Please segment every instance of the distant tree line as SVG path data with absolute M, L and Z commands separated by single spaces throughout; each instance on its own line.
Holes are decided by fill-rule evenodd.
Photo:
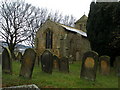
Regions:
M 111 58 L 111 65 L 113 65 L 113 61 L 115 60 L 115 57 L 120 55 L 120 2 L 97 2 L 99 3 L 92 2 L 90 6 L 90 10 L 87 23 L 87 31 L 88 37 L 90 41 L 92 49 L 98 52 L 100 56 L 101 55 L 109 55 Z
M 59 11 L 54 12 L 47 10 L 49 9 L 44 8 L 40 8 L 30 5 L 32 4 L 25 3 L 25 2 L 21 0 L 19 0 L 15 1 L 7 2 L 3 1 L 0 5 L 0 23 L 1 27 L 0 33 L 5 42 L 8 44 L 8 48 L 9 48 L 12 54 L 13 54 L 13 53 L 15 49 L 16 45 L 22 42 L 24 42 L 28 45 L 34 47 L 34 43 L 36 32 L 41 25 L 46 21 L 48 17 L 53 21 L 59 23 L 64 24 L 69 26 L 73 26 L 73 25 L 75 21 L 75 17 L 74 17 L 71 15 L 67 15 L 63 16 Z M 15 55 L 11 55 L 13 56 Z

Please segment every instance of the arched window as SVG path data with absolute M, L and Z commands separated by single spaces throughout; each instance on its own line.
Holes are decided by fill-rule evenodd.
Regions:
M 53 34 L 49 29 L 46 33 L 46 49 L 52 49 L 52 36 Z

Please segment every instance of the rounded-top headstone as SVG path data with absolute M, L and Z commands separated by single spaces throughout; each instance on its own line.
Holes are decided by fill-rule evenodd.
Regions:
M 108 75 L 110 72 L 110 57 L 105 55 L 106 56 L 101 56 L 99 59 L 99 67 L 100 65 L 99 69 L 101 74 L 104 75 Z
M 34 66 L 36 56 L 36 52 L 33 50 L 35 49 L 29 48 L 27 50 L 26 48 L 24 55 L 23 54 L 23 59 L 20 72 L 20 76 L 26 77 L 27 78 L 31 78 L 32 76 L 32 74 Z
M 53 55 L 49 50 L 45 50 L 41 56 L 41 61 L 42 71 L 44 71 L 44 72 L 52 74 L 53 62 Z
M 89 51 L 85 53 L 84 54 L 82 60 L 82 65 L 81 70 L 80 77 L 83 78 L 90 80 L 95 81 L 96 77 L 97 68 L 98 62 L 98 53 L 94 51 Z
M 12 60 L 10 50 L 8 48 L 4 48 L 3 52 L 2 53 L 2 69 L 3 73 L 13 74 L 12 73 Z

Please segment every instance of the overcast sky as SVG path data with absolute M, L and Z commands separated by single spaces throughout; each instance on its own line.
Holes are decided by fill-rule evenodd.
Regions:
M 24 0 L 29 3 L 30 3 L 35 6 L 46 8 L 50 10 L 52 9 L 53 11 L 57 11 L 56 10 L 60 12 L 64 15 L 68 14 L 66 15 L 72 15 L 77 19 L 79 19 L 84 13 L 88 16 L 90 5 L 90 4 L 92 0 Z

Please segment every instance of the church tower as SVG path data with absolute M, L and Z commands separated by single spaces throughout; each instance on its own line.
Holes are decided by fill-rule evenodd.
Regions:
M 82 31 L 86 32 L 86 25 L 88 17 L 84 14 L 80 19 L 75 22 L 75 28 L 78 29 L 82 30 Z

